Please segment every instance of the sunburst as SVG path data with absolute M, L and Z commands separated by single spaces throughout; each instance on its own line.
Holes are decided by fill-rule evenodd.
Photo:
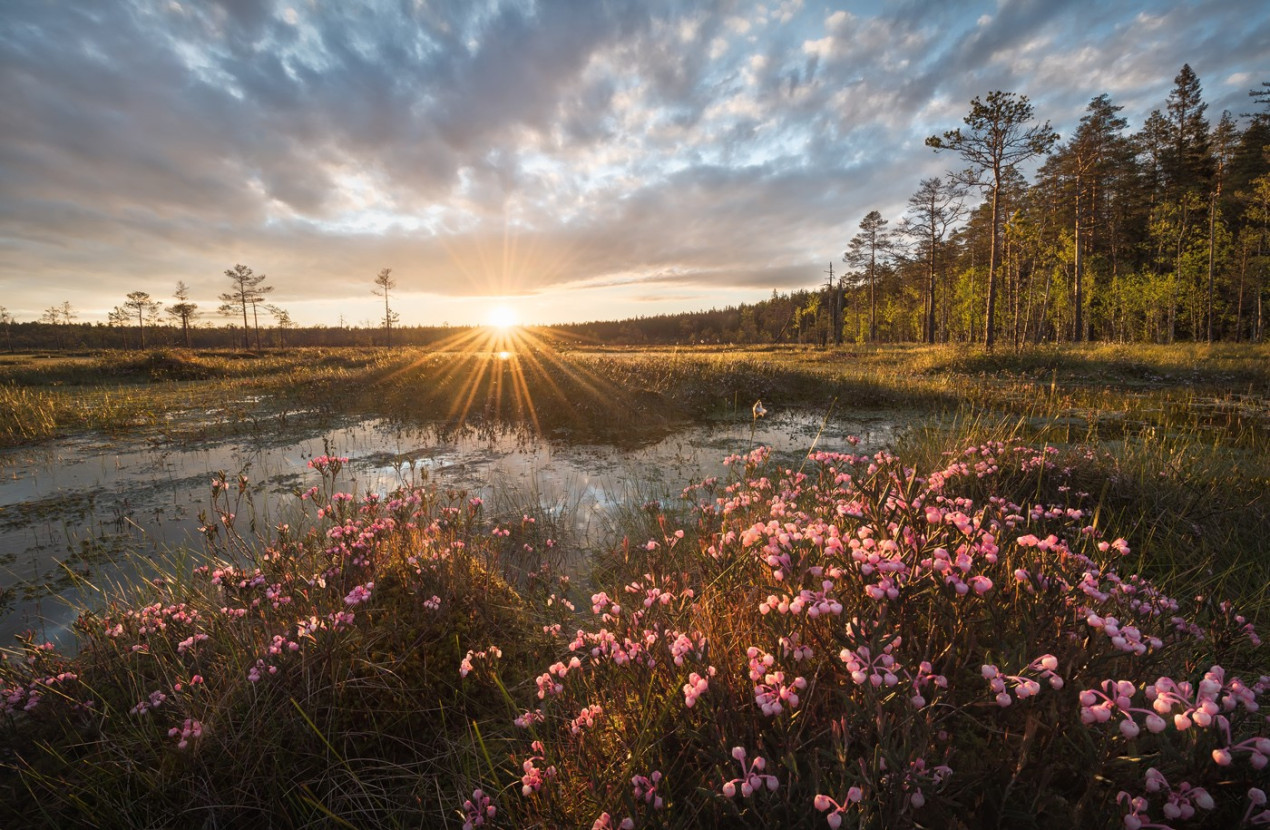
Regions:
M 519 324 L 518 316 L 515 309 L 506 304 L 498 304 L 491 307 L 486 314 L 486 325 L 502 332 L 506 332 Z
M 446 418 L 456 422 L 465 422 L 475 413 L 498 419 L 522 420 L 540 432 L 542 428 L 538 414 L 541 401 L 550 401 L 557 408 L 573 408 L 583 405 L 597 409 L 620 393 L 610 383 L 563 356 L 558 348 L 566 342 L 577 343 L 577 337 L 545 327 L 526 327 L 513 319 L 505 325 L 495 324 L 492 309 L 486 325 L 463 329 L 431 347 L 431 354 L 398 369 L 395 375 L 421 370 L 432 355 L 446 354 L 449 363 L 435 373 L 434 382 L 437 387 L 453 389 Z M 570 390 L 567 394 L 558 384 L 563 380 Z M 579 396 L 594 400 L 584 405 Z

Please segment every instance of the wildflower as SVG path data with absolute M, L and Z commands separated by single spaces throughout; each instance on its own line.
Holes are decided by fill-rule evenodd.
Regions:
M 522 778 L 522 795 L 529 796 L 536 793 L 550 780 L 556 776 L 557 772 L 556 767 L 552 765 L 542 768 L 536 766 L 535 761 L 544 761 L 543 753 L 545 752 L 544 746 L 541 741 L 533 741 L 530 750 L 538 754 L 532 755 L 523 762 L 522 767 L 524 774 Z
M 596 719 L 603 714 L 603 708 L 598 704 L 583 707 L 578 716 L 571 721 L 570 728 L 571 734 L 578 735 L 585 728 L 589 728 L 594 727 Z
M 1240 826 L 1253 826 L 1270 825 L 1270 810 L 1262 809 L 1254 814 L 1254 810 L 1265 807 L 1267 800 L 1267 796 L 1264 790 L 1253 786 L 1247 793 L 1249 803 Z
M 754 404 L 752 410 L 754 420 L 760 418 L 767 414 L 767 410 L 763 405 L 761 399 Z
M 775 776 L 765 773 L 766 761 L 763 756 L 756 756 L 747 769 L 745 762 L 747 757 L 747 751 L 742 747 L 738 746 L 733 748 L 731 755 L 741 766 L 743 776 L 726 781 L 722 788 L 723 795 L 730 799 L 736 796 L 738 782 L 742 796 L 748 798 L 756 791 L 761 791 L 765 786 L 768 791 L 774 791 L 780 786 Z
M 688 683 L 684 684 L 683 689 L 685 700 L 685 706 L 692 709 L 698 698 L 708 690 L 708 679 L 693 671 L 689 677 Z
M 654 810 L 661 810 L 664 806 L 664 799 L 656 793 L 663 776 L 661 772 L 655 770 L 649 776 L 637 775 L 633 776 L 631 780 L 635 799 L 642 800 L 647 804 L 652 806 Z
M 513 723 L 518 727 L 523 728 L 528 728 L 537 723 L 543 722 L 545 718 L 541 708 L 536 710 L 528 710 L 521 715 L 514 719 Z
M 832 810 L 826 817 L 826 821 L 832 830 L 839 828 L 843 820 L 843 816 L 851 805 L 861 803 L 863 799 L 863 792 L 861 788 L 853 785 L 848 791 L 844 801 L 840 804 L 828 795 L 816 794 L 813 803 L 816 810 L 823 812 Z
M 172 727 L 168 733 L 170 737 L 178 737 L 178 741 L 177 745 L 178 749 L 184 749 L 188 746 L 190 739 L 197 739 L 201 737 L 203 732 L 203 726 L 197 719 L 186 718 L 182 727 Z
M 492 819 L 497 813 L 496 807 L 492 804 L 489 796 L 483 793 L 481 788 L 473 789 L 472 798 L 465 801 L 463 807 L 467 814 L 467 819 L 463 826 L 463 830 L 472 830 L 485 824 L 488 819 Z
M 365 585 L 356 585 L 344 599 L 345 604 L 351 607 L 366 601 L 370 598 L 371 592 L 375 585 L 374 581 L 365 583 Z

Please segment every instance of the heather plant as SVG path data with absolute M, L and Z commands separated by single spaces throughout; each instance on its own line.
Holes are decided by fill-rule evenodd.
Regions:
M 618 588 L 594 592 L 578 623 L 550 626 L 560 645 L 516 723 L 525 736 L 487 792 L 523 769 L 522 786 L 499 801 L 509 826 L 844 826 L 1234 826 L 1266 821 L 1258 798 L 1270 741 L 1258 701 L 1270 687 L 1262 645 L 1251 623 L 1217 597 L 1171 596 L 1151 580 L 1123 569 L 1130 546 L 1100 529 L 1088 494 L 1072 492 L 1059 451 L 997 442 L 969 448 L 939 469 L 920 476 L 891 455 L 816 454 L 801 471 L 771 465 L 764 449 L 730 459 L 738 476 L 686 489 L 697 520 L 621 550 L 620 561 L 631 564 Z M 1034 501 L 1014 500 L 1014 491 L 1035 495 L 1042 473 L 1051 480 Z
M 1260 706 L 1270 685 L 1265 651 L 1252 620 L 1218 594 L 1139 573 L 1131 544 L 1106 525 L 1079 476 L 1096 455 L 985 440 L 917 471 L 892 454 L 820 453 L 782 464 L 762 447 L 728 458 L 729 475 L 686 486 L 679 504 L 645 504 L 626 539 L 599 554 L 595 584 L 583 587 L 555 570 L 556 542 L 533 513 L 489 515 L 479 499 L 435 485 L 357 497 L 338 486 L 343 459 L 315 458 L 321 482 L 302 494 L 303 517 L 260 540 L 242 531 L 247 482 L 215 478 L 213 508 L 203 518 L 207 563 L 153 580 L 134 598 L 80 618 L 81 650 L 72 657 L 29 639 L 0 666 L 5 807 L 54 827 L 75 820 L 129 826 L 170 821 L 436 825 L 472 827 L 929 826 L 1231 827 L 1270 824 L 1264 792 L 1270 730 Z
M 304 509 L 293 526 L 281 525 L 262 537 L 244 532 L 251 519 L 247 480 L 212 479 L 213 504 L 203 517 L 206 564 L 162 574 L 144 584 L 128 599 L 80 616 L 80 652 L 71 656 L 28 638 L 0 664 L 0 721 L 4 736 L 3 807 L 29 822 L 41 818 L 46 826 L 250 822 L 286 815 L 294 823 L 340 816 L 355 823 L 385 824 L 436 815 L 436 781 L 452 786 L 475 762 L 466 731 L 506 708 L 500 695 L 461 680 L 460 663 L 507 658 L 504 674 L 513 685 L 535 638 L 522 598 L 496 574 L 500 536 L 484 516 L 481 501 L 460 491 L 421 488 L 356 497 L 335 484 L 345 459 L 323 456 L 312 460 L 323 481 L 300 495 Z M 473 642 L 483 654 L 463 657 Z

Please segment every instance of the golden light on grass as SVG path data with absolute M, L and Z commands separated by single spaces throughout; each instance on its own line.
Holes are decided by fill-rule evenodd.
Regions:
M 463 423 L 473 416 L 484 418 L 513 418 L 531 424 L 536 431 L 542 429 L 538 416 L 539 403 L 546 398 L 555 407 L 575 408 L 583 397 L 599 409 L 619 392 L 610 382 L 563 358 L 558 348 L 572 339 L 549 327 L 524 327 L 509 306 L 497 305 L 490 309 L 484 325 L 460 329 L 432 346 L 432 354 L 445 353 L 452 357 L 450 365 L 434 378 L 438 387 L 452 390 L 447 418 Z M 389 383 L 394 376 L 412 372 L 429 358 L 425 356 L 399 368 L 385 379 Z

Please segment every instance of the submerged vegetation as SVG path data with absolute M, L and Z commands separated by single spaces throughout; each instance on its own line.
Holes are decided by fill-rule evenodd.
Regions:
M 1263 347 L 1067 347 L 983 356 L 934 347 L 809 352 L 776 348 L 729 353 L 551 349 L 528 337 L 516 348 L 437 352 L 160 353 L 141 358 L 68 357 L 33 375 L 21 361 L 3 367 L 5 442 L 24 443 L 80 428 L 202 430 L 172 415 L 185 409 L 240 406 L 244 430 L 269 418 L 319 418 L 346 412 L 448 422 L 518 420 L 556 438 L 629 436 L 704 418 L 755 418 L 771 407 L 905 408 L 928 414 L 888 452 L 785 458 L 742 445 L 722 478 L 683 483 L 681 497 L 627 506 L 622 534 L 594 550 L 574 551 L 562 517 L 534 506 L 497 510 L 442 480 L 389 493 L 351 494 L 343 458 L 322 456 L 286 524 L 252 534 L 251 481 L 218 475 L 201 529 L 204 550 L 176 551 L 142 582 L 81 613 L 73 654 L 26 636 L 0 662 L 0 825 L 183 825 L 585 827 L 809 826 L 1232 827 L 1270 824 L 1264 794 L 1270 737 L 1263 706 L 1270 684 L 1266 645 L 1270 464 L 1266 419 L 1270 372 Z M 68 414 L 102 396 L 133 401 L 144 413 L 79 423 Z M 15 431 L 31 400 L 50 408 L 46 430 Z

